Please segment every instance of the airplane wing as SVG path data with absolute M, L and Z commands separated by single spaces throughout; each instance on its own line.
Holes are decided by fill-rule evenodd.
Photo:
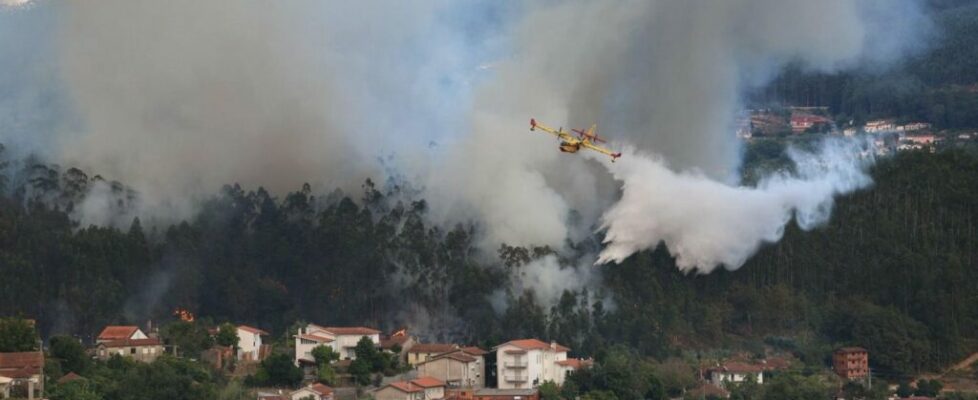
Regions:
M 603 147 L 595 145 L 589 142 L 585 141 L 580 144 L 587 148 L 609 156 L 611 157 L 613 162 L 622 155 L 620 152 L 616 153 Z
M 541 130 L 552 134 L 562 139 L 567 140 L 574 140 L 575 138 L 571 135 L 561 129 L 557 130 L 545 125 L 538 122 L 534 119 L 531 119 L 530 122 L 531 126 L 530 130 L 540 129 Z

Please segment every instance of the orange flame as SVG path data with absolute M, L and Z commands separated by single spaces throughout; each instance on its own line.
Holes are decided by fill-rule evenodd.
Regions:
M 194 322 L 195 318 L 194 314 L 187 310 L 182 308 L 178 308 L 173 311 L 173 315 L 177 317 L 181 320 L 187 322 Z

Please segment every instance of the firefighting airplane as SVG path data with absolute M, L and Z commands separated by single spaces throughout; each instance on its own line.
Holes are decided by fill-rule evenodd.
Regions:
M 583 147 L 610 156 L 613 162 L 621 156 L 621 152 L 615 153 L 603 147 L 593 144 L 596 143 L 607 143 L 595 133 L 596 125 L 592 125 L 586 132 L 581 130 L 572 129 L 572 132 L 576 133 L 577 137 L 568 132 L 563 131 L 562 127 L 556 130 L 552 128 L 542 124 L 531 118 L 530 123 L 530 130 L 533 131 L 538 128 L 554 135 L 561 141 L 559 148 L 561 152 L 572 153 L 576 153 Z

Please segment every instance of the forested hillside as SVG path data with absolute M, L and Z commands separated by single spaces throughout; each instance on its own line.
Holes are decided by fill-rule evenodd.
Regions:
M 530 290 L 520 293 L 510 283 L 528 261 L 554 252 L 550 249 L 501 247 L 496 253 L 475 246 L 480 234 L 476 224 L 442 228 L 426 223 L 427 203 L 390 183 L 380 187 L 367 180 L 361 193 L 314 197 L 307 186 L 277 199 L 262 189 L 247 190 L 232 184 L 205 203 L 196 218 L 171 226 L 147 227 L 134 218 L 127 229 L 76 225 L 69 216 L 88 186 L 105 183 L 78 170 L 20 162 L 6 165 L 0 221 L 0 314 L 38 318 L 41 333 L 93 334 L 104 324 L 172 321 L 171 310 L 181 307 L 218 322 L 226 320 L 261 326 L 282 337 L 296 320 L 377 326 L 384 329 L 413 324 L 431 339 L 453 339 L 490 345 L 512 337 L 533 336 L 565 342 L 581 356 L 599 355 L 614 342 L 656 358 L 722 348 L 760 349 L 764 344 L 793 352 L 810 364 L 823 364 L 833 345 L 850 344 L 868 347 L 879 372 L 897 375 L 938 368 L 976 347 L 978 319 L 978 158 L 966 152 L 902 153 L 879 163 L 873 170 L 876 186 L 840 200 L 828 225 L 807 233 L 790 227 L 780 243 L 766 247 L 740 270 L 700 276 L 680 274 L 665 248 L 633 256 L 620 265 L 598 266 L 603 283 L 581 293 L 567 292 L 554 307 L 548 307 Z M 593 252 L 597 238 L 559 256 L 569 265 Z M 121 208 L 135 195 L 119 183 L 110 184 Z M 489 297 L 498 291 L 508 294 L 508 309 L 495 312 Z
M 858 124 L 870 119 L 898 117 L 903 120 L 925 121 L 940 129 L 968 129 L 978 127 L 978 41 L 978 2 L 971 0 L 956 1 L 930 0 L 934 15 L 932 35 L 921 44 L 921 49 L 895 65 L 885 65 L 848 72 L 827 74 L 813 73 L 797 67 L 786 68 L 775 81 L 753 94 L 750 102 L 752 107 L 766 107 L 783 105 L 827 107 L 840 123 L 851 121 Z

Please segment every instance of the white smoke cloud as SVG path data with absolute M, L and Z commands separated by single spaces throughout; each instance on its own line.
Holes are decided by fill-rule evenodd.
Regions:
M 586 289 L 593 289 L 601 284 L 599 267 L 593 266 L 585 262 L 580 265 L 562 265 L 556 256 L 548 255 L 531 261 L 514 269 L 514 276 L 510 277 L 512 281 L 511 290 L 517 294 L 521 294 L 525 290 L 531 289 L 537 301 L 546 309 L 556 305 L 565 291 L 580 292 Z M 489 298 L 496 313 L 503 313 L 508 305 L 506 290 L 500 289 Z M 614 307 L 610 298 L 603 299 L 605 307 Z
M 53 8 L 57 70 L 78 121 L 76 130 L 57 132 L 58 163 L 80 167 L 134 187 L 148 212 L 179 220 L 195 213 L 195 198 L 211 195 L 223 184 L 264 185 L 277 194 L 309 181 L 322 187 L 356 188 L 363 179 L 384 174 L 376 159 L 393 154 L 398 173 L 421 182 L 437 223 L 471 219 L 484 224 L 487 249 L 499 244 L 563 246 L 567 238 L 580 239 L 604 223 L 610 239 L 603 260 L 614 260 L 663 239 L 689 269 L 710 270 L 711 264 L 740 265 L 760 242 L 777 239 L 786 214 L 806 218 L 832 195 L 848 191 L 822 175 L 770 179 L 757 189 L 738 188 L 741 148 L 731 129 L 744 90 L 764 84 L 788 61 L 820 72 L 889 62 L 915 47 L 928 23 L 915 0 L 672 0 L 568 1 L 501 5 L 496 2 L 463 3 L 440 0 L 406 3 L 378 0 L 347 2 L 229 0 L 207 1 L 108 0 L 96 2 L 43 3 L 20 14 Z M 583 127 L 595 121 L 615 145 L 636 148 L 610 169 L 606 159 L 560 154 L 552 137 L 527 130 L 530 116 L 556 126 Z M 753 238 L 737 245 L 709 245 L 711 236 L 737 237 L 740 233 Z M 91 222 L 106 217 L 97 198 L 82 207 Z M 647 208 L 657 202 L 679 214 L 670 216 Z M 701 204 L 712 218 L 678 203 Z M 714 198 L 690 199 L 686 189 Z M 756 219 L 744 220 L 737 213 L 753 213 Z
M 739 268 L 762 244 L 775 242 L 782 237 L 786 225 L 793 217 L 803 229 L 810 229 L 825 222 L 829 218 L 835 196 L 866 187 L 872 183 L 864 168 L 872 163 L 873 157 L 862 140 L 826 140 L 815 153 L 793 150 L 788 153 L 797 166 L 797 175 L 778 174 L 764 179 L 755 187 L 740 187 L 728 185 L 698 173 L 678 173 L 669 169 L 662 160 L 631 152 L 611 168 L 616 178 L 623 182 L 623 198 L 603 216 L 606 246 L 597 263 L 619 262 L 635 252 L 653 248 L 663 241 L 675 258 L 680 270 L 708 273 L 721 264 L 729 269 Z
M 435 198 L 457 207 L 435 207 L 455 211 L 468 209 L 486 223 L 489 243 L 563 245 L 565 238 L 591 232 L 599 218 L 608 230 L 608 247 L 601 261 L 617 260 L 664 239 L 686 269 L 710 270 L 718 264 L 738 267 L 762 242 L 776 240 L 791 215 L 822 221 L 812 213 L 831 203 L 831 196 L 861 187 L 864 183 L 843 187 L 830 175 L 770 179 L 757 189 L 737 187 L 742 150 L 733 128 L 743 91 L 768 83 L 782 66 L 792 62 L 816 71 L 832 71 L 891 61 L 917 47 L 928 24 L 916 1 L 794 0 L 660 1 L 572 1 L 530 5 L 512 32 L 513 54 L 493 64 L 494 77 L 477 94 L 471 118 L 472 133 L 459 141 L 456 157 L 434 178 Z M 637 149 L 609 168 L 607 159 L 558 153 L 552 137 L 526 131 L 528 116 L 555 125 L 583 127 L 595 121 L 617 147 L 627 145 Z M 601 218 L 602 211 L 616 202 L 613 176 L 624 182 L 623 199 Z M 572 210 L 578 211 L 584 223 L 572 227 L 567 221 Z M 838 165 L 832 171 L 860 172 L 858 165 Z M 826 154 L 820 156 L 825 162 L 853 162 Z M 743 243 L 730 243 L 728 238 L 742 238 Z

